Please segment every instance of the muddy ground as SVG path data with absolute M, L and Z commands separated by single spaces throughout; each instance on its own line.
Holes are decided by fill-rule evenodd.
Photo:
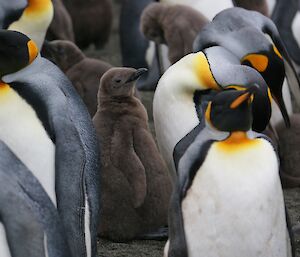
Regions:
M 161 257 L 163 254 L 164 241 L 133 241 L 129 243 L 114 243 L 103 239 L 99 239 L 98 246 L 99 257 Z M 114 24 L 109 42 L 106 45 L 103 49 L 95 49 L 92 45 L 84 52 L 89 56 L 102 59 L 116 66 L 121 66 L 121 61 L 118 31 L 118 18 L 120 7 L 120 0 L 113 0 L 114 8 Z M 284 192 L 286 203 L 291 219 L 293 225 L 300 225 L 300 188 L 283 191 Z M 152 104 L 153 93 L 149 92 L 141 93 L 142 100 L 148 110 L 150 126 L 153 133 Z M 296 257 L 300 257 L 300 231 L 299 235 L 295 238 L 297 250 Z

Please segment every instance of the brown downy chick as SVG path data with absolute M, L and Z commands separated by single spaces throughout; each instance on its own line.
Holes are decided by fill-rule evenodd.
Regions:
M 145 69 L 136 70 L 132 68 L 113 68 L 104 74 L 101 79 L 98 97 L 98 109 L 93 119 L 101 149 L 101 177 L 102 213 L 99 235 L 117 241 L 127 241 L 156 230 L 167 225 L 167 213 L 171 189 L 171 181 L 165 164 L 159 153 L 153 138 L 149 130 L 147 112 L 139 99 L 134 96 L 134 85 L 139 76 L 144 73 Z
M 82 51 L 73 43 L 69 41 L 60 40 L 56 40 L 49 43 L 44 44 L 43 51 L 43 55 L 55 63 L 66 75 L 70 80 L 83 100 L 86 105 L 91 116 L 95 115 L 97 108 L 97 95 L 99 87 L 99 81 L 102 76 L 108 69 L 113 67 L 109 64 L 100 60 L 95 59 L 86 57 Z
M 47 40 L 58 40 L 56 39 L 64 40 L 68 40 L 74 42 L 75 38 L 74 37 L 73 25 L 72 20 L 69 14 L 61 0 L 52 0 L 52 1 L 54 8 L 54 16 L 46 35 Z
M 250 10 L 257 11 L 268 17 L 270 16 L 269 11 L 268 4 L 266 0 L 232 0 L 234 6 L 241 7 Z
M 193 42 L 197 35 L 204 25 L 208 23 L 208 19 L 200 13 L 192 8 L 184 5 L 175 5 L 159 3 L 152 3 L 144 10 L 141 19 L 141 29 L 146 38 L 153 41 L 158 44 L 166 44 L 169 48 L 169 59 L 172 64 L 176 62 L 184 56 L 192 52 L 193 50 Z
M 113 15 L 113 6 L 111 0 L 63 0 L 63 2 L 69 12 L 73 22 L 74 31 L 75 35 L 75 41 L 77 45 L 81 48 L 86 48 L 91 44 L 95 44 L 97 48 L 101 47 L 108 41 L 110 33 L 112 27 Z

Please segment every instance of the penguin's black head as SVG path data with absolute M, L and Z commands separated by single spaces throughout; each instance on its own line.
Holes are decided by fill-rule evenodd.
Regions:
M 133 68 L 113 68 L 109 70 L 102 76 L 102 77 L 100 81 L 100 98 L 101 96 L 120 97 L 125 97 L 133 95 L 135 82 L 139 77 L 147 71 L 147 69 L 143 68 L 137 70 Z
M 38 53 L 38 49 L 35 43 L 31 40 L 25 35 L 16 31 L 0 30 L 0 77 L 9 74 L 16 72 L 22 69 L 28 65 L 33 62 L 33 60 L 37 57 Z
M 285 122 L 286 126 L 289 127 L 290 125 L 289 117 L 283 100 L 282 93 L 282 87 L 285 76 L 285 72 L 284 63 L 283 59 L 280 53 L 274 45 L 270 44 L 270 48 L 269 51 L 264 51 L 264 52 L 246 55 L 242 60 L 242 64 L 247 65 L 257 70 L 262 76 L 270 89 L 273 98 L 279 107 Z
M 252 104 L 254 97 L 255 93 L 259 88 L 255 85 L 250 87 L 246 90 L 226 90 L 222 91 L 215 95 L 209 103 L 206 109 L 205 115 L 206 119 L 211 126 L 220 131 L 232 132 L 237 131 L 247 131 L 251 129 L 252 125 Z

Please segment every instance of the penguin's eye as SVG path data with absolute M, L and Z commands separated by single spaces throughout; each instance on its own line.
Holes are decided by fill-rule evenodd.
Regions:
M 121 79 L 116 79 L 115 81 L 116 83 L 120 83 L 121 81 Z

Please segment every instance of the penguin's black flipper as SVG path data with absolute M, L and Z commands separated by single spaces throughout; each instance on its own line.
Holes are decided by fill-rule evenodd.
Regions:
M 298 44 L 294 36 L 292 29 L 292 23 L 296 15 L 299 10 L 299 4 L 297 0 L 291 0 L 287 5 L 286 1 L 282 0 L 277 0 L 271 17 L 273 21 L 276 25 L 282 39 L 287 48 L 290 55 L 293 60 L 299 65 L 300 65 L 300 49 Z
M 69 245 L 71 246 L 72 256 L 87 256 L 87 247 L 92 246 L 92 256 L 96 256 L 97 248 L 97 230 L 99 221 L 100 203 L 100 182 L 98 142 L 96 137 L 96 133 L 87 109 L 71 83 L 58 67 L 46 59 L 39 56 L 31 65 L 17 73 L 2 77 L 8 83 L 20 94 L 22 85 L 29 95 L 33 95 L 25 100 L 33 106 L 42 122 L 51 138 L 55 143 L 55 159 L 57 208 L 66 232 Z M 88 232 L 90 232 L 91 243 L 86 245 L 85 237 Z M 86 227 L 86 218 L 89 218 L 89 231 Z M 38 97 L 39 101 L 35 101 L 34 97 Z
M 273 41 L 274 45 L 275 45 L 282 57 L 284 61 L 284 63 L 286 75 L 287 80 L 296 102 L 299 107 L 300 105 L 300 83 L 297 74 L 290 57 L 283 42 L 282 41 L 278 31 L 275 25 L 271 20 L 267 19 L 266 18 L 266 22 L 263 24 L 262 31 L 270 36 Z
M 7 241 L 9 246 L 9 250 L 12 256 L 19 257 L 27 256 L 36 257 L 68 257 L 70 255 L 65 238 L 63 227 L 56 209 L 49 197 L 32 173 L 4 143 L 0 140 L 0 150 L 1 154 L 0 165 L 0 224 L 2 223 L 5 229 Z
M 170 202 L 169 217 L 169 242 L 168 257 L 188 257 L 187 243 L 186 242 L 184 227 L 184 223 L 181 204 L 191 184 L 196 173 L 201 166 L 211 145 L 214 141 L 212 140 L 208 141 L 203 139 L 200 132 L 195 139 L 189 146 L 185 152 L 182 156 L 178 162 L 178 166 L 177 173 L 178 173 L 177 180 L 174 187 Z M 198 131 L 202 131 L 202 121 L 192 132 Z M 175 151 L 173 156 L 179 156 Z

